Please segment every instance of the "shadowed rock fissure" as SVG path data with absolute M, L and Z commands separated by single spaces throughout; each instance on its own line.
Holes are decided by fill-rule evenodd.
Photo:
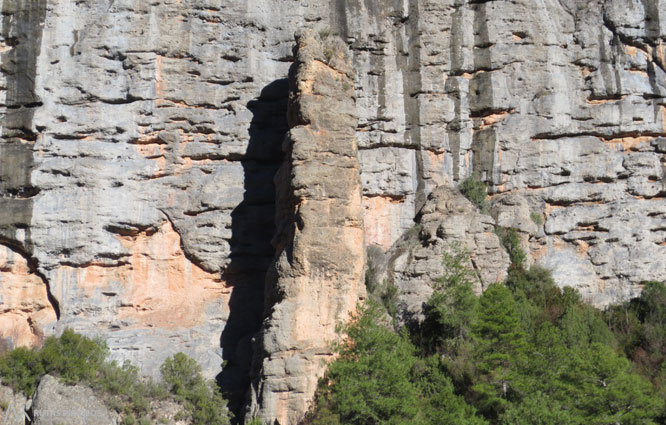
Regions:
M 38 271 L 36 260 L 32 255 L 33 247 L 30 228 L 33 209 L 33 198 L 40 190 L 31 183 L 31 175 L 34 168 L 33 146 L 40 134 L 33 127 L 34 110 L 43 104 L 35 91 L 35 84 L 37 72 L 37 59 L 40 55 L 43 30 L 46 13 L 47 0 L 16 0 L 2 2 L 2 46 L 5 51 L 0 56 L 5 79 L 6 91 L 4 114 L 1 119 L 2 128 L 0 142 L 0 241 L 26 258 L 31 272 L 38 275 L 46 285 L 48 299 L 59 319 L 60 313 L 58 303 L 51 291 L 46 277 Z
M 223 369 L 216 379 L 229 399 L 229 409 L 239 418 L 250 382 L 250 371 L 252 356 L 252 338 L 260 328 L 264 310 L 264 291 L 266 271 L 273 257 L 271 242 L 275 229 L 275 189 L 273 178 L 282 161 L 281 143 L 287 130 L 287 101 L 289 88 L 287 78 L 276 80 L 264 87 L 258 97 L 246 105 L 253 115 L 249 130 L 249 142 L 243 165 L 245 190 L 243 200 L 232 212 L 232 229 L 230 263 L 224 273 L 224 280 L 233 287 L 229 307 L 230 314 L 220 338 L 220 343 L 223 350 Z M 275 158 L 271 162 L 262 158 Z
M 406 144 L 416 146 L 416 178 L 414 216 L 426 202 L 423 157 L 424 153 L 421 138 L 421 100 L 419 95 L 422 91 L 421 70 L 420 65 L 421 45 L 419 24 L 420 20 L 419 9 L 419 1 L 413 0 L 408 2 L 407 16 L 403 26 L 397 29 L 397 38 L 401 47 L 406 46 L 406 51 L 399 52 L 398 61 L 398 66 L 405 74 L 403 81 L 403 91 L 407 131 L 405 132 Z M 406 40 L 401 40 L 402 36 Z

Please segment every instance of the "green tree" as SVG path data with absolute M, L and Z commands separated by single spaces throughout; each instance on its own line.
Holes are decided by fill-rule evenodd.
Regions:
M 362 308 L 345 329 L 347 340 L 340 348 L 340 356 L 329 368 L 324 386 L 325 392 L 324 396 L 332 400 L 333 411 L 340 419 L 341 423 L 352 425 L 357 424 L 410 424 L 418 412 L 418 394 L 416 386 L 410 381 L 410 373 L 415 361 L 415 349 L 405 334 L 396 334 L 381 323 L 384 319 L 384 310 L 374 303 Z
M 321 382 L 317 397 L 317 408 L 311 419 L 313 425 L 391 425 L 395 424 L 438 425 L 484 425 L 485 421 L 477 417 L 474 409 L 460 397 L 454 394 L 454 389 L 441 364 L 439 356 L 420 358 L 405 332 L 396 333 L 387 325 L 384 310 L 377 304 L 371 303 L 360 308 L 359 312 L 346 327 L 347 339 L 339 348 L 339 356 L 329 367 L 325 379 Z
M 426 423 L 430 425 L 483 425 L 488 424 L 485 420 L 477 416 L 475 408 L 470 405 L 460 396 L 455 394 L 454 388 L 450 378 L 446 374 L 439 355 L 417 361 L 412 373 L 417 383 L 421 396 L 421 415 Z
M 418 344 L 429 353 L 440 351 L 451 354 L 460 352 L 462 347 L 470 341 L 472 324 L 476 319 L 478 300 L 471 286 L 478 281 L 476 274 L 466 265 L 469 261 L 469 253 L 455 245 L 451 251 L 444 254 L 443 258 L 444 274 L 433 283 L 433 293 L 424 306 L 425 320 L 420 324 Z
M 195 361 L 181 352 L 166 359 L 160 369 L 163 377 L 168 386 L 171 393 L 175 395 L 177 399 L 185 405 L 192 418 L 192 423 L 196 425 L 229 425 L 229 418 L 226 404 L 214 382 L 205 380 L 201 374 L 201 368 Z
M 504 425 L 574 425 L 583 423 L 572 416 L 572 413 L 557 402 L 542 393 L 538 391 L 529 395 L 520 402 L 508 407 L 502 418 L 501 423 Z
M 47 338 L 40 353 L 45 372 L 57 375 L 66 383 L 74 384 L 83 381 L 91 382 L 95 380 L 98 372 L 105 361 L 108 351 L 106 344 L 98 339 L 91 339 L 76 333 L 70 329 L 66 329 L 60 337 L 51 337 Z
M 9 351 L 0 356 L 0 377 L 3 384 L 10 386 L 13 390 L 23 392 L 28 398 L 32 396 L 40 379 L 45 373 L 39 353 L 35 350 L 22 347 Z
M 525 335 L 521 328 L 521 322 L 516 303 L 510 290 L 502 284 L 491 284 L 480 298 L 478 319 L 473 328 L 475 343 L 474 357 L 480 374 L 479 381 L 471 388 L 479 395 L 479 407 L 485 416 L 495 420 L 503 413 L 513 392 L 514 379 L 517 375 L 518 368 L 524 364 L 526 346 Z
M 585 423 L 634 425 L 641 424 L 647 425 L 654 424 L 653 420 L 663 409 L 664 401 L 656 396 L 649 382 L 631 371 L 631 366 L 627 359 L 619 356 L 608 345 L 594 343 L 585 349 L 579 349 L 571 352 L 569 366 L 562 375 L 562 379 L 568 386 L 566 395 L 571 405 L 578 410 Z

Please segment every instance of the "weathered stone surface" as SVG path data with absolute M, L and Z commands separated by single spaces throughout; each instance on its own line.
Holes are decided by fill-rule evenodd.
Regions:
M 46 375 L 41 380 L 34 397 L 31 409 L 32 425 L 56 425 L 66 423 L 70 425 L 115 425 L 119 423 L 119 416 L 107 408 L 99 397 L 89 388 L 81 385 L 69 386 L 61 383 L 54 377 Z
M 172 400 L 161 400 L 159 401 L 153 401 L 150 406 L 151 417 L 154 418 L 154 423 L 157 423 L 167 425 L 190 425 L 192 420 L 183 414 L 185 408 L 180 404 Z
M 10 347 L 17 346 L 32 346 L 40 344 L 44 336 L 55 324 L 57 315 L 49 295 L 44 279 L 33 271 L 24 256 L 4 245 L 0 245 L 0 346 Z
M 323 40 L 313 31 L 304 31 L 296 35 L 297 47 L 294 64 L 291 70 L 289 118 L 291 128 L 285 140 L 285 161 L 278 174 L 277 234 L 274 241 L 278 253 L 267 277 L 267 316 L 260 334 L 248 418 L 258 417 L 265 423 L 277 422 L 284 425 L 294 425 L 300 422 L 309 408 L 319 379 L 324 374 L 326 362 L 333 357 L 332 343 L 337 339 L 336 326 L 347 319 L 365 293 L 363 282 L 365 266 L 361 190 L 355 131 L 357 120 L 352 86 L 353 76 L 346 46 L 339 38 L 329 37 Z
M 51 281 L 55 288 L 67 288 L 67 292 L 56 290 L 53 294 L 59 299 L 77 299 L 77 304 L 62 303 L 60 324 L 86 334 L 96 324 L 112 329 L 120 329 L 108 337 L 112 347 L 117 343 L 129 345 L 136 348 L 135 353 L 122 357 L 142 366 L 153 375 L 159 376 L 159 367 L 172 350 L 182 348 L 191 353 L 209 370 L 217 368 L 222 359 L 218 356 L 212 356 L 208 350 L 220 344 L 217 340 L 222 324 L 229 314 L 230 287 L 221 279 L 219 274 L 205 271 L 188 259 L 182 249 L 181 239 L 168 219 L 154 227 L 141 230 L 124 230 L 116 237 L 128 254 L 121 265 L 113 267 L 93 263 L 78 267 L 62 266 L 54 270 Z M 169 350 L 159 351 L 163 338 L 181 340 L 180 345 Z M 78 286 L 68 286 L 68 282 L 77 282 Z
M 478 279 L 474 287 L 475 292 L 479 293 L 492 283 L 502 281 L 506 276 L 506 271 L 510 263 L 508 255 L 494 232 L 494 221 L 492 217 L 480 213 L 474 205 L 456 190 L 445 186 L 440 186 L 433 191 L 421 211 L 416 226 L 394 245 L 383 260 L 387 265 L 372 265 L 381 271 L 374 278 L 380 282 L 387 279 L 397 286 L 399 292 L 398 297 L 400 309 L 405 316 L 418 316 L 422 311 L 422 305 L 432 293 L 432 282 L 443 274 L 443 253 L 469 252 L 470 258 L 467 267 L 475 272 Z M 383 259 L 375 257 L 375 261 Z
M 169 1 L 156 3 L 97 0 L 91 2 L 3 0 L 0 44 L 2 128 L 0 144 L 0 242 L 24 256 L 51 290 L 54 310 L 63 310 L 55 327 L 37 328 L 46 334 L 62 331 L 65 326 L 106 339 L 115 358 L 135 360 L 146 373 L 154 374 L 162 358 L 181 350 L 199 360 L 209 378 L 220 372 L 223 357 L 230 365 L 225 374 L 236 374 L 235 367 L 246 368 L 241 360 L 233 361 L 240 341 L 246 341 L 260 324 L 264 273 L 273 253 L 269 242 L 273 231 L 274 202 L 273 175 L 281 160 L 280 145 L 285 128 L 286 87 L 278 80 L 286 78 L 294 30 L 303 17 L 302 9 L 242 2 L 233 4 L 212 0 Z M 187 260 L 187 287 L 197 294 L 210 297 L 182 307 L 192 315 L 166 327 L 145 319 L 159 299 L 162 312 L 182 301 L 164 285 L 167 272 L 159 272 L 159 282 L 123 280 L 135 272 L 138 245 L 125 244 L 126 236 L 159 230 L 167 218 Z M 161 287 L 146 311 L 119 292 L 146 293 Z M 223 301 L 219 293 L 221 282 L 235 293 Z M 166 264 L 159 259 L 145 268 L 157 270 Z M 243 306 L 230 315 L 226 302 Z M 32 333 L 24 333 L 20 343 L 33 342 Z M 151 262 L 156 256 L 149 254 L 142 258 Z M 280 30 L 272 27 L 281 19 Z M 318 9 L 304 14 L 321 14 Z
M 665 62 L 666 4 L 663 0 L 531 0 L 497 1 L 455 0 L 240 1 L 196 0 L 145 2 L 122 0 L 0 0 L 0 244 L 25 259 L 30 282 L 42 280 L 50 307 L 40 301 L 0 328 L 2 338 L 20 328 L 14 342 L 35 344 L 38 334 L 59 332 L 66 326 L 108 340 L 114 358 L 138 361 L 145 373 L 154 373 L 162 357 L 182 350 L 198 359 L 211 377 L 222 370 L 221 381 L 237 394 L 245 392 L 251 337 L 261 324 L 264 274 L 274 254 L 269 241 L 274 232 L 275 190 L 272 179 L 282 159 L 280 144 L 286 131 L 287 73 L 292 59 L 293 31 L 305 27 L 339 34 L 350 48 L 356 108 L 366 241 L 388 250 L 411 226 L 431 191 L 475 173 L 489 182 L 494 197 L 517 196 L 526 202 L 501 204 L 501 220 L 519 225 L 532 262 L 569 268 L 555 273 L 558 284 L 578 286 L 587 300 L 602 305 L 638 293 L 644 281 L 666 276 L 666 172 L 666 66 Z M 134 308 L 114 304 L 123 299 L 137 306 L 128 294 L 150 291 L 152 283 L 114 280 L 134 273 L 137 246 L 125 243 L 128 236 L 168 231 L 166 221 L 180 238 L 185 263 L 197 278 L 188 283 L 197 295 L 192 307 L 179 328 L 140 320 L 154 313 L 133 312 L 126 321 L 115 314 Z M 21 266 L 1 270 L 3 283 L 26 275 Z M 535 234 L 524 214 L 528 210 L 545 218 Z M 36 327 L 24 326 L 37 310 L 60 320 L 34 320 Z M 156 270 L 167 263 L 152 253 L 145 257 Z M 174 307 L 181 290 L 164 304 Z M 100 280 L 90 280 L 91 271 L 100 272 Z
M 0 425 L 25 425 L 27 416 L 25 411 L 26 401 L 26 397 L 19 393 L 15 393 L 11 388 L 1 385 L 0 386 L 0 402 L 3 406 L 0 410 Z

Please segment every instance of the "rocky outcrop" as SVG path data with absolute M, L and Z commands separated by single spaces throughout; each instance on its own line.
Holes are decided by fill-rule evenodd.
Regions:
M 353 88 L 353 74 L 346 46 L 336 37 L 321 38 L 313 31 L 306 31 L 296 35 L 295 61 L 290 73 L 289 131 L 284 143 L 285 161 L 276 178 L 278 194 L 277 234 L 274 239 L 277 255 L 267 277 L 267 316 L 260 334 L 248 418 L 258 417 L 263 423 L 298 424 L 311 404 L 318 382 L 333 354 L 332 343 L 338 339 L 337 326 L 346 321 L 364 295 L 363 279 L 365 267 L 363 225 L 357 144 L 355 133 L 357 122 Z
M 115 425 L 119 423 L 120 419 L 119 415 L 109 409 L 97 395 L 89 388 L 81 385 L 69 386 L 61 383 L 54 377 L 47 375 L 41 379 L 33 400 L 30 410 L 32 420 L 31 423 L 35 425 L 56 425 L 66 423 L 70 425 Z
M 398 291 L 397 297 L 399 310 L 405 320 L 420 317 L 423 304 L 433 292 L 432 283 L 444 274 L 443 257 L 445 253 L 452 255 L 460 253 L 469 253 L 468 263 L 464 265 L 476 274 L 477 279 L 473 289 L 479 294 L 492 283 L 504 280 L 511 260 L 494 232 L 495 220 L 490 216 L 482 213 L 457 190 L 441 185 L 431 193 L 419 214 L 414 228 L 404 234 L 384 256 L 375 252 L 369 259 L 370 271 L 377 270 L 369 277 L 378 283 L 389 282 L 397 287 Z
M 134 360 L 145 373 L 154 373 L 163 358 L 182 350 L 202 363 L 208 377 L 219 374 L 225 389 L 242 395 L 246 390 L 252 335 L 261 327 L 265 273 L 275 254 L 269 241 L 274 233 L 275 199 L 274 174 L 282 162 L 281 142 L 288 127 L 285 116 L 294 31 L 303 27 L 340 35 L 350 49 L 362 189 L 365 242 L 386 253 L 414 223 L 429 194 L 441 185 L 453 187 L 472 172 L 489 183 L 498 220 L 517 225 L 530 260 L 554 269 L 558 284 L 578 286 L 586 299 L 600 306 L 638 294 L 645 280 L 662 279 L 666 271 L 665 88 L 666 3 L 662 0 L 355 0 L 249 1 L 195 0 L 144 2 L 121 0 L 0 0 L 0 244 L 15 265 L 1 267 L 0 278 L 3 311 L 13 311 L 0 325 L 0 337 L 14 344 L 36 344 L 41 337 L 69 328 L 107 340 L 114 358 Z M 170 322 L 161 303 L 176 310 L 179 323 Z M 28 306 L 11 294 L 32 296 Z M 155 245 L 167 241 L 162 253 Z
M 22 394 L 16 393 L 10 388 L 0 384 L 0 425 L 25 425 L 28 417 L 25 411 L 26 405 L 26 397 Z
M 24 425 L 28 424 L 57 425 L 115 425 L 132 421 L 133 416 L 123 417 L 128 412 L 119 412 L 122 408 L 127 408 L 126 395 L 122 396 L 96 391 L 86 384 L 66 385 L 53 376 L 46 375 L 41 378 L 37 389 L 32 398 L 26 398 L 21 392 L 15 392 L 10 388 L 0 384 L 0 425 Z M 149 396 L 143 401 L 147 403 L 142 420 L 151 420 L 155 423 L 170 425 L 190 425 L 193 420 L 186 412 L 184 405 L 171 398 L 153 398 Z

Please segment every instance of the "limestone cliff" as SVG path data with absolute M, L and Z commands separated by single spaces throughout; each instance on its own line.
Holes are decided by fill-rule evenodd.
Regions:
M 352 82 L 353 74 L 347 48 L 338 37 L 328 37 L 323 40 L 312 30 L 297 34 L 294 64 L 290 72 L 290 101 L 288 111 L 290 129 L 284 142 L 285 160 L 276 176 L 278 217 L 277 222 L 278 233 L 274 240 L 277 255 L 267 274 L 267 315 L 259 337 L 248 418 L 259 417 L 263 423 L 298 424 L 310 406 L 319 379 L 324 373 L 326 363 L 333 357 L 333 343 L 338 340 L 337 327 L 346 322 L 364 295 L 365 251 L 357 143 L 355 135 L 357 120 Z
M 518 228 L 530 260 L 553 269 L 558 284 L 578 286 L 586 300 L 601 306 L 637 294 L 645 281 L 666 276 L 666 2 L 662 0 L 273 0 L 165 0 L 157 3 L 128 0 L 0 0 L 0 313 L 0 336 L 4 345 L 37 344 L 42 337 L 69 328 L 106 339 L 116 360 L 130 359 L 152 375 L 165 357 L 181 350 L 198 359 L 209 377 L 217 376 L 225 389 L 242 397 L 249 384 L 251 340 L 262 324 L 265 274 L 275 254 L 270 242 L 275 233 L 276 193 L 273 179 L 283 160 L 281 145 L 287 131 L 288 71 L 294 60 L 293 33 L 303 27 L 340 36 L 350 50 L 349 84 L 353 92 L 358 145 L 365 243 L 389 257 L 406 306 L 428 293 L 428 274 L 436 273 L 437 256 L 455 231 L 435 223 L 465 223 L 476 235 L 468 246 L 479 255 L 493 252 L 496 242 L 485 238 L 492 223 Z M 492 199 L 491 216 L 458 217 L 443 213 L 436 205 L 460 204 L 444 191 L 473 174 L 489 183 Z M 404 257 L 398 255 L 405 233 L 424 217 L 431 223 Z M 281 171 L 278 188 L 296 184 Z M 493 256 L 489 264 L 500 265 L 506 258 Z M 278 298 L 268 293 L 267 312 Z

